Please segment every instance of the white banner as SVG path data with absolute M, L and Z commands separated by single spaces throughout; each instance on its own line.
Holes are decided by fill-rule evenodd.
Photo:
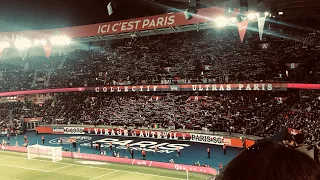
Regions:
M 57 133 L 62 134 L 64 133 L 64 128 L 62 127 L 53 127 L 52 129 L 53 133 Z
M 265 23 L 266 17 L 260 17 L 258 20 L 258 26 L 259 32 L 260 42 L 262 39 L 262 37 Z
M 194 142 L 205 143 L 218 145 L 222 145 L 224 144 L 224 140 L 222 136 L 217 136 L 201 134 L 191 134 L 190 133 L 191 137 L 190 141 Z
M 84 129 L 85 128 L 79 127 L 64 127 L 64 134 L 85 134 Z

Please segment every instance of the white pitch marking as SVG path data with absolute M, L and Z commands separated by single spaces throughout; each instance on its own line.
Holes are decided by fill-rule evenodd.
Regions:
M 115 171 L 101 175 L 102 176 L 98 176 L 94 178 L 90 179 L 91 180 L 97 179 L 108 175 L 112 174 L 116 172 L 118 172 L 118 170 L 115 170 Z
M 20 179 L 9 177 L 4 176 L 0 176 L 1 180 L 3 177 L 3 179 L 16 180 L 20 180 Z
M 108 168 L 94 167 L 93 165 L 92 168 L 100 169 L 111 170 L 116 170 L 120 172 L 132 173 L 136 173 L 145 175 L 150 176 L 160 177 L 168 179 L 172 179 L 181 180 L 181 178 L 177 178 L 165 176 L 149 174 L 136 172 L 120 170 Z M 83 167 L 87 167 L 87 168 L 91 166 L 82 165 L 67 163 L 60 162 L 56 162 L 54 163 L 63 164 L 76 166 Z M 34 161 L 47 162 L 53 162 L 51 161 L 37 159 L 30 159 Z M 24 159 L 28 160 L 28 158 L 24 158 L 20 157 L 10 156 L 13 158 Z M 15 152 L 6 151 L 6 152 L 13 153 Z
M 48 172 L 51 172 L 56 171 L 62 169 L 72 166 L 72 164 L 71 164 L 58 168 L 54 169 L 50 171 Z
M 10 165 L 4 164 L 0 164 L 0 166 L 4 166 L 17 168 L 22 169 L 30 170 L 44 172 L 50 172 L 48 171 L 38 169 L 30 168 L 19 166 Z
M 3 160 L 11 158 L 11 156 L 9 157 L 1 158 L 0 161 Z

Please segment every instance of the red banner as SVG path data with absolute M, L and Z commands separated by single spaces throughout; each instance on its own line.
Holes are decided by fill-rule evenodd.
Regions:
M 48 43 L 46 43 L 42 44 L 43 47 L 47 58 L 49 58 L 51 53 L 52 45 Z
M 41 94 L 51 93 L 68 92 L 90 91 L 103 92 L 128 92 L 130 89 L 130 92 L 150 91 L 196 91 L 194 92 L 201 91 L 226 91 L 237 90 L 239 91 L 248 90 L 277 91 L 284 91 L 288 89 L 320 89 L 320 84 L 313 84 L 291 83 L 261 83 L 257 84 L 211 84 L 189 85 L 164 85 L 130 86 L 120 86 L 98 87 L 88 87 L 66 88 L 49 89 L 35 90 L 19 91 L 9 92 L 1 92 L 0 97 L 14 96 L 18 95 Z M 151 90 L 151 87 L 156 89 L 155 90 Z
M 70 38 L 79 38 L 93 36 L 124 33 L 147 30 L 177 26 L 195 24 L 203 23 L 212 21 L 212 18 L 216 17 L 223 16 L 225 12 L 225 9 L 220 7 L 210 7 L 206 8 L 198 9 L 198 13 L 190 21 L 185 18 L 184 12 L 179 12 L 170 14 L 166 14 L 126 20 L 120 21 L 111 22 L 88 25 L 79 26 L 64 28 L 60 28 L 44 30 L 26 31 L 14 32 L 10 32 L 0 33 L 0 41 L 13 41 L 13 43 L 18 36 L 28 38 L 33 40 L 41 38 L 48 39 L 55 35 L 64 35 Z M 236 17 L 239 11 L 234 11 L 230 17 Z
M 168 91 L 253 91 L 269 91 L 286 90 L 286 84 L 276 83 L 260 83 L 254 84 L 249 83 L 245 84 L 203 84 L 193 85 L 189 84 L 185 85 L 156 85 L 134 86 L 112 86 L 98 87 L 94 88 L 95 92 L 145 92 Z M 89 87 L 88 90 L 90 89 Z
M 296 83 L 289 83 L 287 87 L 291 89 L 318 89 L 319 91 L 320 87 L 320 84 L 312 84 Z
M 250 21 L 247 20 L 243 21 L 239 23 L 237 23 L 239 34 L 241 42 L 242 43 L 244 39 L 244 38 L 247 28 L 249 22 Z
M 303 133 L 299 130 L 296 130 L 292 128 L 288 128 L 288 133 L 294 135 Z
M 53 132 L 53 128 L 50 126 L 38 126 L 37 128 L 36 126 L 36 130 L 38 133 L 49 134 L 55 134 Z
M 247 148 L 248 148 L 255 144 L 256 143 L 252 140 L 245 139 L 244 141 L 246 149 Z
M 2 92 L 0 93 L 0 97 L 10 96 L 21 95 L 39 94 L 53 93 L 66 92 L 76 92 L 83 91 L 86 89 L 83 87 L 79 87 L 75 88 L 65 88 L 49 89 L 33 90 L 18 91 L 10 92 Z
M 126 164 L 136 165 L 141 166 L 152 167 L 168 169 L 180 171 L 186 171 L 206 174 L 217 175 L 217 171 L 215 169 L 207 167 L 195 166 L 180 164 L 176 164 L 160 162 L 143 160 L 135 159 L 122 158 L 118 158 L 114 157 L 97 155 L 81 153 L 75 153 L 67 152 L 63 151 L 62 154 L 63 157 L 79 159 L 94 160 L 98 161 L 107 162 Z M 4 146 L 0 145 L 0 149 L 3 150 L 21 152 L 27 153 L 27 148 L 23 147 L 8 146 Z
M 42 122 L 43 118 L 44 117 L 36 117 L 32 118 L 24 118 L 24 122 Z

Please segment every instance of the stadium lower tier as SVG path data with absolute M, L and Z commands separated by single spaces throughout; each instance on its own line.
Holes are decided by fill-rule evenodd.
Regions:
M 198 162 L 202 165 L 209 165 L 215 169 L 219 169 L 219 164 L 226 164 L 243 150 L 239 148 L 227 147 L 227 152 L 225 156 L 222 146 L 207 144 L 197 143 L 179 140 L 150 139 L 133 137 L 106 136 L 96 135 L 57 135 L 45 134 L 44 137 L 44 145 L 51 146 L 63 146 L 64 151 L 77 152 L 80 150 L 81 153 L 96 154 L 100 154 L 102 152 L 106 154 L 102 156 L 113 156 L 113 153 L 120 154 L 120 157 L 125 157 L 132 158 L 129 150 L 127 149 L 126 144 L 130 144 L 130 148 L 134 151 L 134 159 L 143 159 L 142 154 L 142 150 L 146 150 L 146 160 L 164 162 L 168 162 L 172 159 L 177 164 L 182 164 L 193 165 Z M 42 135 L 38 135 L 34 132 L 26 133 L 29 145 L 40 143 L 38 144 L 42 144 Z M 16 137 L 10 137 L 9 141 L 11 145 L 16 145 L 17 142 L 20 147 L 24 142 L 24 135 L 19 135 Z M 94 144 L 100 142 L 101 144 L 101 152 L 95 148 Z M 72 140 L 76 140 L 76 148 L 73 148 Z M 181 153 L 180 157 L 177 156 L 177 148 L 179 148 Z M 211 151 L 209 160 L 207 150 L 209 147 Z M 156 146 L 159 148 L 156 154 L 154 148 Z M 112 151 L 110 148 L 110 142 L 112 142 Z M 2 137 L 3 140 L 7 140 L 7 137 Z M 60 141 L 62 138 L 62 144 Z M 92 143 L 93 147 L 90 147 Z

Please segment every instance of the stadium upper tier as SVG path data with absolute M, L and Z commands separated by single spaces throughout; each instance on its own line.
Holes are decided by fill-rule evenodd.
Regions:
M 4 53 L 0 65 L 0 91 L 12 91 L 47 88 L 120 85 L 162 84 L 211 83 L 223 83 L 263 81 L 284 81 L 314 83 L 320 83 L 319 70 L 320 66 L 318 58 L 320 53 L 319 42 L 319 33 L 306 30 L 293 32 L 284 27 L 270 27 L 267 32 L 277 33 L 277 35 L 265 36 L 265 41 L 260 42 L 257 32 L 249 31 L 246 36 L 244 44 L 239 42 L 238 31 L 236 27 L 226 27 L 222 29 L 214 29 L 135 38 L 112 41 L 106 41 L 103 45 L 98 47 L 93 44 L 62 48 L 53 50 L 52 55 L 49 59 L 42 55 L 37 54 L 35 49 L 30 50 L 23 61 L 20 57 L 14 58 L 9 50 Z

